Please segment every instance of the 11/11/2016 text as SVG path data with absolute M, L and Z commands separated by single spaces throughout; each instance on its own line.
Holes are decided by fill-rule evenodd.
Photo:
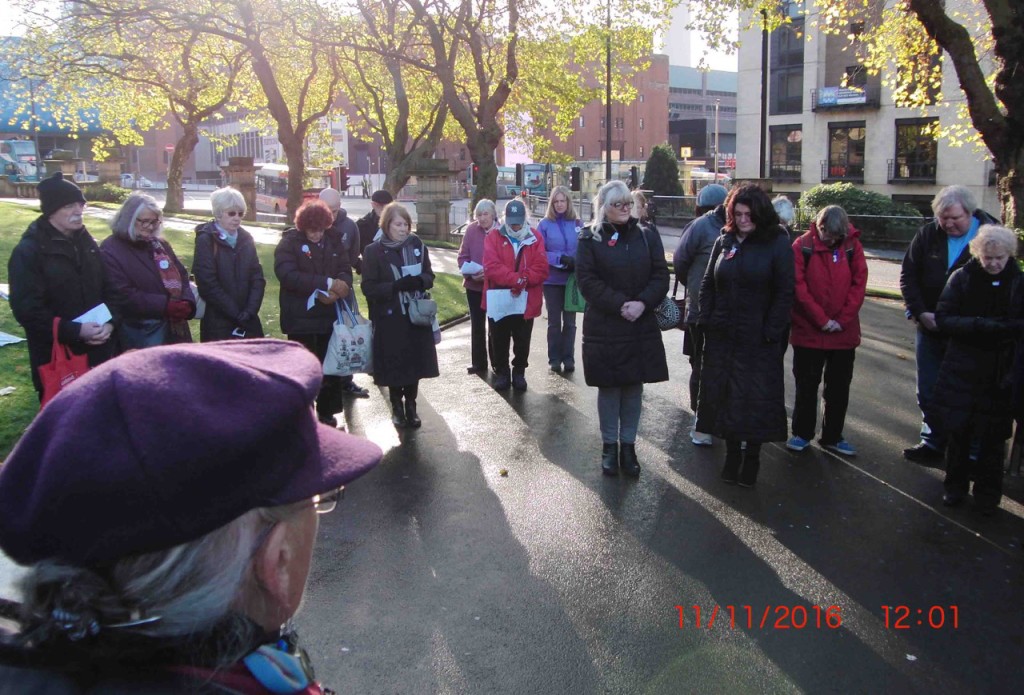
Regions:
M 733 629 L 753 629 L 800 630 L 809 628 L 818 629 L 836 629 L 842 626 L 842 612 L 839 606 L 770 605 L 756 609 L 749 605 L 716 605 L 708 612 L 698 605 L 687 606 L 675 605 L 678 614 L 679 628 L 712 629 L 717 624 Z

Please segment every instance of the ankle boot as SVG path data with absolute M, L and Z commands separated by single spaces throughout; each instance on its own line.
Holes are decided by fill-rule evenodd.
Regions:
M 422 423 L 417 414 L 417 410 L 416 401 L 412 399 L 406 399 L 405 406 L 405 415 L 408 426 L 415 428 L 419 428 Z
M 739 472 L 742 452 L 737 448 L 728 447 L 726 454 L 725 463 L 721 473 L 721 479 L 728 484 L 736 484 L 739 479 Z
M 406 414 L 403 406 L 402 399 L 391 400 L 392 414 L 392 423 L 397 427 L 403 427 L 407 426 Z
M 744 452 L 743 463 L 743 467 L 739 479 L 739 485 L 743 487 L 751 488 L 755 486 L 756 481 L 760 465 L 759 452 L 757 452 L 752 455 L 748 452 Z
M 617 476 L 619 465 L 618 457 L 619 453 L 619 448 L 617 443 L 603 443 L 601 464 L 603 474 L 610 476 Z
M 620 443 L 620 466 L 623 473 L 627 476 L 637 478 L 640 474 L 640 466 L 636 456 L 634 443 Z
M 513 370 L 512 375 L 512 388 L 517 391 L 526 391 L 528 386 L 525 378 L 525 374 L 524 370 Z

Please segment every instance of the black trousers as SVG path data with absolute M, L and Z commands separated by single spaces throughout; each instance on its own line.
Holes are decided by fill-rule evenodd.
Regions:
M 689 350 L 689 363 L 691 367 L 691 372 L 689 382 L 689 389 L 690 409 L 696 414 L 703 361 L 705 338 L 703 329 L 696 324 L 687 324 L 685 329 Z
M 843 439 L 843 429 L 849 402 L 850 384 L 852 380 L 855 350 L 824 350 L 794 346 L 793 369 L 796 391 L 792 421 L 792 434 L 810 441 L 814 436 L 818 410 L 818 389 L 824 370 L 824 412 L 820 442 L 825 445 L 834 444 Z
M 352 377 L 341 377 L 329 375 L 324 375 L 321 387 L 316 400 L 316 411 L 319 416 L 329 417 L 343 410 L 343 401 L 342 386 L 346 378 L 350 382 Z M 289 334 L 286 338 L 301 344 L 317 357 L 321 364 L 323 364 L 330 339 L 331 333 L 325 334 Z
M 958 495 L 966 495 L 969 489 L 971 473 L 974 477 L 973 494 L 977 505 L 982 508 L 995 509 L 999 504 L 1002 496 L 1003 466 L 1005 455 L 1005 441 L 989 435 L 985 432 L 970 429 L 960 432 L 949 432 L 946 450 L 946 474 L 944 485 L 946 492 Z M 970 461 L 972 445 L 977 448 L 977 461 Z
M 534 319 L 526 319 L 521 315 L 510 315 L 496 322 L 492 319 L 488 319 L 492 352 L 492 367 L 497 374 L 509 374 L 509 360 L 510 344 L 513 352 L 512 369 L 521 372 L 527 368 Z
M 481 291 L 466 289 L 467 301 L 470 313 L 471 329 L 471 366 L 485 374 L 488 366 L 489 349 L 487 332 L 488 324 L 485 310 L 481 306 L 483 295 Z

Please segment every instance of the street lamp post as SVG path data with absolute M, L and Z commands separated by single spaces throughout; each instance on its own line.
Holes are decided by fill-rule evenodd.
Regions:
M 611 181 L 612 173 L 611 145 L 612 131 L 611 82 L 611 11 L 610 0 L 606 0 L 606 108 L 605 127 L 606 146 L 605 169 L 606 182 Z
M 715 99 L 715 136 L 714 159 L 714 179 L 717 184 L 718 178 L 718 168 L 720 145 L 719 115 L 720 99 Z

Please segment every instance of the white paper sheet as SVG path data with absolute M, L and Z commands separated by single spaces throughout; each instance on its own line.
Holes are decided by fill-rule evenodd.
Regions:
M 416 264 L 401 266 L 401 273 L 403 277 L 407 276 L 420 275 L 422 272 L 422 263 L 416 263 Z
M 307 311 L 312 309 L 316 301 L 318 295 L 328 295 L 329 293 L 321 289 L 317 289 L 310 295 L 307 301 Z
M 483 266 L 479 263 L 471 261 L 465 261 L 460 269 L 460 273 L 464 275 L 475 275 L 483 270 Z
M 518 296 L 513 296 L 510 289 L 488 289 L 487 294 L 487 316 L 496 322 L 509 315 L 525 315 L 527 300 L 527 291 L 521 291 Z
M 112 315 L 109 309 L 105 303 L 101 303 L 73 320 L 78 323 L 96 323 L 102 325 L 112 320 Z
M 5 332 L 0 332 L 0 346 L 15 344 L 25 341 L 25 339 Z

